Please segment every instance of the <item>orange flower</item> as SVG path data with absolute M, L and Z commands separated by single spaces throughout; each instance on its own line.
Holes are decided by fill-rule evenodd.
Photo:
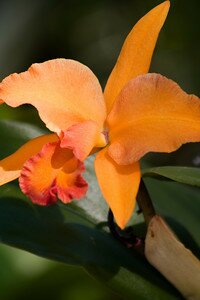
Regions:
M 84 195 L 87 189 L 87 185 L 81 175 L 84 169 L 83 162 L 90 153 L 100 150 L 96 157 L 95 166 L 98 181 L 105 198 L 113 212 L 119 227 L 124 228 L 132 213 L 135 205 L 135 200 L 140 181 L 140 171 L 139 160 L 146 153 L 151 151 L 162 152 L 171 152 L 180 147 L 183 143 L 200 141 L 200 102 L 198 97 L 186 94 L 176 83 L 158 74 L 147 74 L 158 35 L 166 18 L 170 4 L 167 0 L 153 9 L 138 22 L 127 37 L 123 46 L 117 62 L 109 78 L 103 95 L 99 82 L 93 73 L 85 66 L 73 60 L 57 59 L 34 65 L 25 73 L 9 75 L 0 85 L 0 100 L 13 107 L 28 103 L 34 105 L 37 109 L 41 118 L 49 129 L 55 133 L 36 138 L 23 145 L 18 151 L 0 162 L 0 185 L 19 177 L 20 186 L 23 192 L 29 196 L 33 202 L 44 205 L 56 202 L 56 194 L 65 203 L 69 202 L 74 198 L 78 199 Z

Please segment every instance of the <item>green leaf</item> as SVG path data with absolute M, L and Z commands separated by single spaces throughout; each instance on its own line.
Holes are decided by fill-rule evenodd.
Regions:
M 97 278 L 106 282 L 111 288 L 128 297 L 137 297 L 137 299 L 149 299 L 149 295 L 155 299 L 176 299 L 177 295 L 173 288 L 150 267 L 144 259 L 134 252 L 124 247 L 116 241 L 106 232 L 98 228 L 98 225 L 91 221 L 89 217 L 79 210 L 75 210 L 74 206 L 58 204 L 48 207 L 41 207 L 32 205 L 19 191 L 16 187 L 7 186 L 1 188 L 0 211 L 0 237 L 2 242 L 14 246 L 21 248 L 41 256 L 64 262 L 70 264 L 82 265 Z
M 200 170 L 199 168 L 187 167 L 167 166 L 162 166 L 164 167 L 158 167 L 145 169 L 142 171 L 142 175 L 145 176 L 152 177 L 156 177 L 167 178 L 172 180 L 178 182 L 200 187 Z
M 69 264 L 82 265 L 88 272 L 127 299 L 164 299 L 168 300 L 175 299 L 182 299 L 178 292 L 141 256 L 133 250 L 126 248 L 113 238 L 109 233 L 106 221 L 108 208 L 103 199 L 97 184 L 93 168 L 93 158 L 90 158 L 86 165 L 87 171 L 85 175 L 90 184 L 90 189 L 85 199 L 66 205 L 59 203 L 49 207 L 41 207 L 33 204 L 24 196 L 16 185 L 8 184 L 0 188 L 0 236 L 1 242 L 26 250 L 43 257 L 49 258 Z M 155 179 L 147 179 L 146 183 L 157 210 L 159 213 L 163 214 L 178 236 L 192 250 L 197 254 L 200 243 L 199 230 L 199 217 L 198 210 L 200 202 L 198 189 L 171 182 L 166 182 Z M 6 122 L 1 121 L 1 138 L 6 138 L 4 153 L 9 153 L 12 149 L 21 144 L 30 137 L 42 134 L 41 129 L 28 125 L 10 121 Z M 136 232 L 144 229 L 143 219 L 135 213 L 133 219 L 134 228 Z M 26 129 L 24 133 L 22 128 Z M 13 144 L 13 136 L 15 139 Z
M 6 120 L 0 120 L 0 138 L 1 144 L 0 159 L 1 159 L 17 150 L 17 149 L 30 139 L 34 138 L 41 135 L 45 134 L 49 131 L 42 129 L 36 126 L 23 122 Z
M 19 123 L 25 122 L 27 125 L 32 124 L 32 126 L 36 125 L 39 127 L 43 128 L 45 127 L 43 122 L 41 120 L 37 111 L 33 106 L 29 105 L 28 104 L 17 107 L 13 109 L 13 108 L 3 103 L 2 105 L 1 103 L 0 116 L 0 120 L 9 120 L 12 122 L 13 120 L 17 121 L 21 122 Z
M 159 153 L 151 152 L 145 155 L 141 160 L 141 164 L 142 168 L 147 168 L 165 166 L 180 166 L 195 167 L 199 167 L 200 165 L 200 157 L 199 155 L 200 143 L 188 143 L 183 145 L 178 149 L 178 150 L 171 153 Z

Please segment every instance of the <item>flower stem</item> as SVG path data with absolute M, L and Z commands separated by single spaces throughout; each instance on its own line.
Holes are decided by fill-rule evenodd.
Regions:
M 113 211 L 109 210 L 108 217 L 108 226 L 112 235 L 116 239 L 126 246 L 127 248 L 131 248 L 136 249 L 139 253 L 144 254 L 144 238 L 138 237 L 134 235 L 134 231 L 132 227 L 130 226 L 123 230 L 120 229 L 114 221 L 114 217 L 112 212 Z
M 148 226 L 149 223 L 153 217 L 156 213 L 150 197 L 146 187 L 142 179 L 141 181 L 138 194 L 137 197 L 137 202 L 141 212 L 142 212 L 145 220 L 146 225 Z

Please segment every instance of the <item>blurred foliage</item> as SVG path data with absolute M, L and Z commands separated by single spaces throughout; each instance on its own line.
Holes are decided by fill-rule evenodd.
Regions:
M 128 0 L 122 1 L 116 0 L 70 0 L 66 1 L 50 0 L 0 0 L 0 34 L 1 38 L 0 51 L 0 78 L 4 77 L 10 73 L 24 70 L 34 62 L 40 62 L 51 58 L 62 57 L 76 59 L 89 66 L 96 74 L 104 84 L 113 66 L 125 37 L 137 20 L 149 10 L 162 1 L 154 0 Z M 160 36 L 154 56 L 151 71 L 162 73 L 177 81 L 187 90 L 198 94 L 199 88 L 200 69 L 198 65 L 199 61 L 200 43 L 199 35 L 200 31 L 199 26 L 197 26 L 199 13 L 199 0 L 188 1 L 172 0 L 170 13 Z
M 34 62 L 41 62 L 45 60 L 60 57 L 76 59 L 87 65 L 95 72 L 103 86 L 114 64 L 125 37 L 137 20 L 149 10 L 162 1 L 152 0 L 127 0 L 123 1 L 115 0 L 59 0 L 0 0 L 0 78 L 2 79 L 10 73 L 24 71 Z M 0 246 L 0 294 L 2 300 L 33 299 L 67 299 L 74 300 L 85 299 L 92 300 L 117 299 L 117 296 L 111 294 L 96 283 L 79 267 L 70 267 L 48 261 L 8 247 Z M 200 26 L 197 26 L 199 17 L 199 0 L 184 1 L 173 0 L 169 16 L 161 33 L 154 55 L 151 68 L 151 72 L 157 72 L 176 80 L 186 91 L 200 95 L 200 87 L 199 83 L 200 73 L 199 63 L 200 59 Z M 157 165 L 200 165 L 199 144 L 183 146 L 178 152 L 168 155 L 148 155 L 143 161 L 143 165 L 149 167 Z M 39 119 L 36 111 L 28 106 L 14 110 L 3 105 L 0 112 L 0 119 L 22 120 L 26 122 L 37 124 L 44 131 L 44 127 Z M 4 139 L 2 148 L 7 143 L 6 139 Z M 6 155 L 3 149 L 0 155 Z M 13 140 L 16 135 L 13 131 Z
M 40 258 L 29 253 L 3 245 L 0 245 L 0 260 L 1 264 L 0 273 L 0 294 L 2 300 L 23 300 L 30 299 L 67 300 L 65 299 L 76 300 L 84 299 L 91 300 L 121 300 L 118 296 L 110 293 L 105 287 L 95 281 L 85 273 L 81 267 L 69 266 Z

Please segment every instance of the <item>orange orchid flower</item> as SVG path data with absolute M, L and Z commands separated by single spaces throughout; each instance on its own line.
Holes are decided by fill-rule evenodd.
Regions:
M 198 97 L 186 94 L 176 83 L 158 74 L 147 74 L 158 35 L 166 18 L 170 4 L 167 0 L 153 9 L 138 22 L 129 34 L 123 46 L 116 64 L 109 78 L 103 95 L 99 82 L 91 70 L 77 61 L 62 59 L 57 59 L 38 64 L 32 65 L 28 71 L 18 74 L 13 74 L 4 79 L 0 85 L 0 100 L 13 107 L 28 103 L 36 107 L 42 120 L 53 133 L 38 137 L 28 142 L 13 154 L 0 161 L 0 185 L 4 184 L 19 177 L 19 183 L 23 192 L 30 197 L 33 202 L 43 205 L 54 203 L 58 197 L 65 203 L 81 198 L 87 192 L 87 184 L 81 175 L 84 170 L 83 161 L 92 153 L 99 150 L 95 160 L 95 168 L 98 181 L 105 199 L 112 210 L 118 225 L 124 229 L 133 211 L 141 176 L 139 162 L 140 158 L 148 152 L 171 152 L 180 147 L 183 143 L 200 141 L 200 102 Z

